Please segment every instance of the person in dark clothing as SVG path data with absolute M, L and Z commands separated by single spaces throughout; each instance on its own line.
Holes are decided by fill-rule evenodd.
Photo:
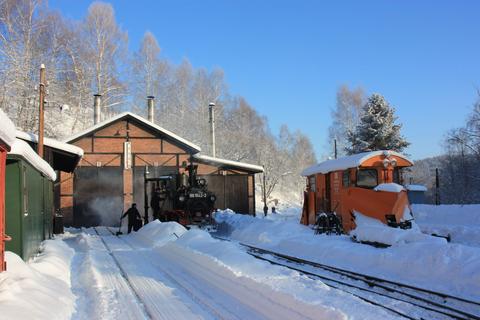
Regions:
M 132 227 L 133 229 L 135 225 L 137 220 L 141 220 L 141 217 L 139 212 L 136 207 L 136 203 L 133 203 L 131 207 L 125 212 L 121 219 L 124 219 L 127 215 L 128 217 L 128 233 L 131 233 Z
M 153 220 L 160 219 L 160 200 L 161 202 L 160 195 L 160 190 L 157 188 L 153 194 L 150 203 L 150 207 L 152 208 L 153 212 Z

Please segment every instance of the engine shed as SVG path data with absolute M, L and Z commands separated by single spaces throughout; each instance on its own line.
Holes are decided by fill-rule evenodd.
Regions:
M 69 138 L 65 141 L 83 149 L 84 155 L 73 173 L 61 173 L 60 182 L 59 202 L 66 226 L 87 227 L 100 225 L 113 226 L 118 225 L 120 216 L 132 203 L 136 203 L 141 215 L 144 216 L 145 188 L 150 197 L 152 191 L 144 182 L 145 171 L 151 176 L 176 176 L 185 172 L 185 163 L 192 162 L 198 166 L 198 175 L 207 181 L 209 189 L 214 192 L 217 198 L 216 208 L 220 209 L 229 208 L 237 212 L 255 214 L 254 174 L 263 171 L 263 167 L 199 155 L 200 147 L 144 118 L 130 112 L 124 112 L 101 122 Z M 149 221 L 153 213 L 148 210 Z

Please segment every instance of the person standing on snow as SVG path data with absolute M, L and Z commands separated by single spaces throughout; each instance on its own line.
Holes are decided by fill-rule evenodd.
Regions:
M 128 233 L 131 233 L 132 227 L 133 229 L 135 225 L 137 220 L 141 220 L 141 216 L 140 216 L 139 212 L 136 207 L 136 203 L 133 203 L 131 207 L 124 213 L 121 219 L 123 220 L 128 214 Z

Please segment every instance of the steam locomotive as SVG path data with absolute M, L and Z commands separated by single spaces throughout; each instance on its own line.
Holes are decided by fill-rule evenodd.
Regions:
M 188 176 L 185 172 L 177 175 L 170 175 L 155 177 L 150 177 L 147 169 L 145 172 L 145 212 L 149 212 L 147 204 L 149 203 L 148 189 L 155 189 L 151 192 L 150 205 L 153 211 L 153 217 L 163 222 L 168 221 L 175 221 L 187 227 L 195 226 L 204 227 L 214 225 L 214 220 L 212 215 L 215 209 L 216 195 L 208 189 L 207 181 L 203 178 L 198 178 L 197 174 L 198 166 L 192 163 L 188 164 L 185 162 L 181 165 L 188 172 Z

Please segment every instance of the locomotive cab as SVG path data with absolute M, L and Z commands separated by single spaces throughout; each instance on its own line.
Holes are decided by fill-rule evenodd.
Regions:
M 408 213 L 410 212 L 407 193 L 402 186 L 402 172 L 404 168 L 412 166 L 413 162 L 403 155 L 392 151 L 376 151 L 357 154 L 333 160 L 326 161 L 305 169 L 302 174 L 307 178 L 307 187 L 305 194 L 301 223 L 306 225 L 317 224 L 319 219 L 328 219 L 325 228 L 331 229 L 331 224 L 337 223 L 346 233 L 355 228 L 355 213 L 360 213 L 369 217 L 377 219 L 390 226 L 406 228 L 411 226 Z

